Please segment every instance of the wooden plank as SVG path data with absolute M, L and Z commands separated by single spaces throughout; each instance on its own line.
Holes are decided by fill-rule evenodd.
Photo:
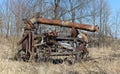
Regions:
M 76 40 L 77 41 L 81 41 L 82 43 L 82 39 L 78 38 L 68 37 L 57 37 L 56 40 L 59 41 L 66 41 L 64 40 L 68 41 L 68 40 L 72 41 Z
M 75 55 L 78 53 L 76 52 L 53 52 L 49 55 L 52 56 L 64 56 Z

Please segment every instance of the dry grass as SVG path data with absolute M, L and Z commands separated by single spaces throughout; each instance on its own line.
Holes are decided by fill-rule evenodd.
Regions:
M 8 60 L 8 58 L 12 57 L 14 53 L 13 52 L 13 48 L 12 50 L 13 44 L 10 43 L 5 39 L 4 38 L 0 40 L 0 53 L 1 51 L 0 56 L 0 74 L 119 74 L 120 72 L 120 51 L 119 47 L 116 47 L 117 49 L 114 48 L 114 49 L 110 47 L 108 48 L 89 48 L 90 53 L 90 57 L 92 57 L 92 59 L 88 61 L 82 61 L 81 63 L 77 63 L 73 65 L 68 65 L 64 63 L 63 64 L 59 64 L 55 65 L 50 63 L 30 63 L 20 62 L 16 61 Z

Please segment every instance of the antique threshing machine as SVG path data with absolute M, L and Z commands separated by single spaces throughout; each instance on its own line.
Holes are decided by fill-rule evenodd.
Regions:
M 48 61 L 52 59 L 55 59 L 57 55 L 57 58 L 62 57 L 62 59 L 66 59 L 67 57 L 71 56 L 74 61 L 78 61 L 84 57 L 88 52 L 86 46 L 87 42 L 83 41 L 85 40 L 77 36 L 77 29 L 93 32 L 97 32 L 98 31 L 98 27 L 97 26 L 93 26 L 84 24 L 80 24 L 66 21 L 58 20 L 44 19 L 46 18 L 36 17 L 38 18 L 34 18 L 27 20 L 29 19 L 24 19 L 23 21 L 25 22 L 26 26 L 24 28 L 23 38 L 18 42 L 18 45 L 21 45 L 21 47 L 15 56 L 15 59 L 18 60 L 29 61 L 33 60 L 37 62 L 38 61 Z M 36 27 L 36 25 L 41 25 L 39 24 L 43 25 L 45 24 L 51 26 L 58 26 L 67 27 L 72 29 L 72 32 L 73 36 L 59 36 L 59 32 L 52 30 L 49 32 L 47 32 L 40 34 L 35 33 Z

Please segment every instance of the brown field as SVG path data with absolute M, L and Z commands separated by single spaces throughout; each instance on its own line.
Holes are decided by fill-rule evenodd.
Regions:
M 0 42 L 0 53 L 1 51 L 0 56 L 0 74 L 120 74 L 120 48 L 117 43 L 116 47 L 114 44 L 114 47 L 109 47 L 93 48 L 89 48 L 89 53 L 90 53 L 89 55 L 92 59 L 88 61 L 81 61 L 80 63 L 72 64 L 74 65 L 69 65 L 64 63 L 60 64 L 43 63 L 28 63 L 16 61 L 9 60 L 9 58 L 13 57 L 13 55 L 15 51 L 14 49 L 16 49 L 14 44 L 16 44 L 13 41 L 9 42 L 5 39 L 1 39 Z

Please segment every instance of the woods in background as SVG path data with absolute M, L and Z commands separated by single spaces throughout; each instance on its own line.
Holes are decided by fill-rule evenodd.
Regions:
M 24 24 L 22 20 L 24 18 L 30 18 L 35 17 L 39 12 L 39 16 L 42 16 L 43 18 L 58 19 L 63 20 L 67 20 L 73 22 L 88 24 L 94 25 L 98 25 L 99 27 L 99 31 L 97 34 L 93 34 L 93 37 L 97 37 L 99 41 L 99 42 L 103 43 L 104 40 L 105 42 L 105 37 L 118 37 L 119 27 L 120 22 L 119 21 L 119 11 L 117 14 L 114 18 L 111 19 L 111 11 L 107 0 L 2 0 L 0 6 L 0 34 L 6 36 L 7 39 L 10 36 L 17 36 L 19 37 L 22 33 L 22 29 L 24 26 Z M 66 32 L 69 31 L 65 28 L 54 27 L 56 28 L 54 29 L 61 30 Z M 40 28 L 40 33 L 44 30 L 47 28 L 44 26 L 38 26 L 39 30 Z

